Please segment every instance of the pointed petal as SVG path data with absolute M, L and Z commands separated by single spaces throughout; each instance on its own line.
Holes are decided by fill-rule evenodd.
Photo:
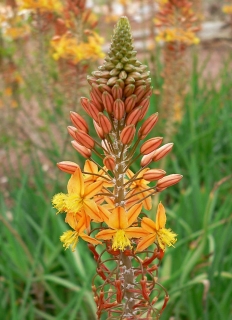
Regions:
M 74 193 L 82 197 L 84 193 L 84 181 L 82 173 L 80 167 L 77 167 L 76 171 L 74 173 L 69 180 L 68 183 L 67 187 L 68 191 L 69 194 Z
M 141 227 L 147 231 L 147 232 L 151 233 L 155 233 L 157 232 L 156 223 L 152 220 L 146 217 L 145 216 L 142 220 L 141 225 Z
M 86 199 L 83 203 L 83 208 L 87 215 L 88 215 L 94 220 L 100 222 L 104 221 L 103 220 L 100 213 L 99 212 L 97 205 L 93 200 Z
M 151 234 L 145 237 L 138 243 L 136 251 L 142 251 L 146 249 L 148 247 L 155 242 L 156 236 L 157 235 Z
M 150 196 L 149 198 L 149 194 L 150 194 L 147 190 L 146 192 L 142 192 L 142 193 L 138 195 L 139 199 L 142 199 L 140 200 L 145 199 L 142 202 L 145 209 L 147 210 L 151 210 L 152 208 L 152 201 Z
M 101 239 L 106 240 L 110 239 L 115 235 L 117 231 L 115 230 L 110 229 L 106 229 L 101 231 L 94 237 Z
M 142 208 L 142 204 L 136 204 L 138 205 L 133 205 L 135 206 L 131 207 L 127 214 L 128 216 L 128 224 L 129 226 L 132 225 L 132 224 L 137 218 L 140 213 Z
M 128 226 L 128 218 L 127 213 L 126 213 L 124 208 L 122 207 L 116 207 L 112 212 L 112 213 L 109 218 L 108 225 L 110 227 L 113 229 L 126 229 Z
M 166 218 L 165 209 L 161 202 L 160 202 L 158 206 L 157 212 L 156 215 L 156 220 L 157 230 L 158 230 L 165 227 L 166 222 Z
M 79 236 L 85 241 L 93 244 L 94 245 L 101 244 L 101 242 L 83 233 L 82 232 Z
M 133 178 L 134 174 L 129 168 L 126 172 L 126 176 L 127 175 L 129 179 Z
M 108 223 L 109 217 L 111 215 L 110 211 L 109 211 L 104 207 L 100 205 L 98 206 L 99 212 L 104 222 Z
M 148 235 L 148 232 L 142 228 L 140 227 L 131 227 L 127 229 L 126 228 L 125 232 L 128 238 L 142 238 Z
M 88 158 L 85 162 L 84 169 L 85 172 L 94 173 L 98 173 L 98 168 L 96 164 L 92 161 L 91 162 Z
M 104 198 L 107 203 L 109 206 L 109 208 L 114 209 L 115 207 L 114 200 L 112 198 L 105 196 Z
M 84 193 L 84 197 L 88 199 L 92 198 L 94 196 L 102 190 L 102 186 L 103 182 L 101 180 L 99 181 L 98 181 L 94 183 L 93 183 L 86 187 Z

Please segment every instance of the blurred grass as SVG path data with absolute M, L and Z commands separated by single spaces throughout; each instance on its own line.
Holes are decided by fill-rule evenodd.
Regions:
M 162 263 L 159 282 L 166 287 L 170 295 L 170 300 L 161 319 L 190 320 L 223 320 L 232 319 L 231 299 L 232 295 L 232 256 L 231 252 L 232 234 L 231 168 L 232 158 L 232 94 L 231 90 L 232 82 L 227 60 L 216 81 L 203 80 L 200 70 L 201 66 L 194 55 L 190 87 L 185 103 L 185 114 L 176 134 L 172 138 L 175 146 L 165 165 L 167 173 L 181 173 L 185 177 L 178 185 L 165 190 L 160 197 L 167 207 L 168 225 L 179 235 L 175 248 L 168 249 Z M 26 168 L 19 166 L 20 180 L 12 176 L 9 182 L 9 196 L 6 200 L 1 197 L 0 232 L 1 257 L 0 270 L 0 319 L 18 320 L 45 319 L 52 320 L 73 319 L 95 319 L 95 306 L 91 291 L 91 280 L 95 272 L 95 263 L 85 244 L 80 241 L 75 252 L 63 250 L 59 237 L 66 228 L 62 216 L 56 216 L 49 201 L 56 192 L 65 191 L 66 175 L 58 172 L 55 166 L 51 169 L 55 174 L 51 175 L 42 170 L 41 164 L 36 159 L 36 155 L 32 153 L 30 165 Z M 157 90 L 161 89 L 162 79 L 157 76 L 160 72 L 159 65 L 153 80 Z M 54 153 L 50 158 L 56 161 L 67 160 L 54 148 Z M 153 96 L 150 113 L 154 112 L 159 101 L 159 96 Z M 156 128 L 152 135 L 160 135 Z M 75 153 L 70 160 L 75 161 Z M 159 128 L 162 134 L 162 121 Z M 136 163 L 134 170 L 140 165 Z

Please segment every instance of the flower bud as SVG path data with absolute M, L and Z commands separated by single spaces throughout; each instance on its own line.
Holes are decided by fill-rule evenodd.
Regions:
M 98 102 L 100 101 L 95 97 L 97 97 L 92 90 L 90 93 L 90 95 L 92 99 L 92 103 L 93 103 L 95 107 L 98 111 L 99 112 L 103 111 L 103 107 L 102 102 Z
M 112 95 L 107 92 L 103 92 L 102 97 L 102 99 L 104 107 L 108 114 L 112 114 L 113 112 L 113 107 L 114 101 Z
M 182 175 L 178 174 L 173 174 L 166 176 L 157 181 L 156 189 L 157 191 L 161 191 L 169 187 L 178 183 L 183 177 Z
M 123 144 L 130 144 L 134 138 L 136 130 L 134 125 L 132 124 L 133 125 L 125 126 L 120 135 L 120 139 Z
M 99 121 L 99 125 L 103 131 L 105 135 L 109 134 L 109 133 L 112 129 L 112 125 L 110 121 L 103 113 L 99 113 L 99 117 L 98 115 Z
M 139 103 L 139 102 L 145 94 L 146 92 L 146 85 L 141 86 L 137 87 L 134 93 L 137 97 L 137 103 Z
M 77 129 L 76 128 L 72 126 L 68 126 L 68 128 L 67 126 L 68 132 L 72 138 L 76 139 L 76 133 Z
M 153 181 L 158 180 L 164 177 L 166 173 L 164 170 L 160 169 L 150 169 L 146 171 L 143 175 L 143 179 L 147 180 L 148 181 Z
M 113 112 L 114 116 L 117 120 L 121 120 L 123 117 L 125 113 L 125 109 L 124 102 L 122 100 L 118 99 L 116 100 L 115 101 L 113 107 Z
M 95 143 L 92 137 L 91 137 L 85 132 L 80 130 L 76 130 L 75 135 L 76 133 L 76 139 L 78 143 L 87 148 L 90 149 L 94 148 Z
M 128 97 L 127 97 L 125 101 L 125 108 L 127 113 L 128 113 L 133 110 L 134 107 L 136 103 L 137 99 L 136 95 L 132 95 Z
M 158 113 L 156 113 L 152 115 L 147 119 L 145 121 L 142 125 L 138 132 L 138 136 L 141 140 L 145 139 L 145 138 L 150 132 L 153 128 L 157 122 L 158 120 Z
M 103 163 L 108 170 L 113 171 L 115 168 L 116 164 L 115 159 L 111 156 L 107 156 L 103 159 Z
M 134 109 L 127 115 L 126 120 L 126 125 L 128 125 L 132 124 L 136 125 L 139 120 L 139 119 L 141 115 L 141 107 L 138 107 Z
M 60 170 L 70 174 L 72 174 L 76 171 L 77 167 L 79 167 L 76 163 L 69 161 L 63 161 L 58 163 L 57 164 L 57 165 Z
M 140 149 L 140 153 L 143 155 L 146 155 L 152 152 L 157 149 L 160 145 L 162 143 L 163 139 L 162 137 L 154 137 L 156 138 L 152 138 L 143 143 Z
M 71 141 L 72 146 L 84 157 L 86 158 L 90 158 L 91 156 L 91 150 L 87 148 L 86 147 L 81 145 L 76 141 Z
M 132 95 L 135 89 L 135 85 L 131 84 L 130 84 L 126 86 L 124 90 L 124 96 L 128 97 Z
M 70 117 L 72 122 L 77 129 L 84 131 L 87 133 L 88 133 L 88 125 L 86 121 L 78 114 L 76 112 L 72 112 L 71 110 L 70 115 Z
M 155 161 L 157 161 L 164 157 L 171 151 L 173 147 L 173 143 L 168 143 L 164 145 L 155 151 L 154 152 L 152 160 Z
M 110 87 L 105 84 L 100 84 L 99 87 L 99 89 L 102 93 L 107 92 L 108 92 L 110 95 L 112 91 Z
M 114 85 L 112 89 L 112 93 L 114 100 L 119 99 L 123 98 L 122 97 L 122 94 L 123 92 L 121 87 L 117 84 L 115 85 Z
M 143 156 L 141 160 L 140 165 L 142 167 L 146 166 L 150 163 L 152 162 L 152 158 L 153 158 L 154 151 L 149 154 Z
M 104 139 L 105 138 L 104 133 L 101 127 L 99 126 L 95 120 L 93 120 L 94 127 L 97 134 L 100 139 Z

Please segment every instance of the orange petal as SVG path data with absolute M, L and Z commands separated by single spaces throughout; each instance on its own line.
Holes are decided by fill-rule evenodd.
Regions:
M 111 214 L 106 208 L 100 205 L 98 206 L 99 212 L 104 222 L 108 223 L 109 217 Z
M 83 216 L 83 212 L 82 210 L 76 213 L 71 212 L 67 212 L 65 219 L 65 222 L 69 224 L 73 229 L 75 229 L 77 225 L 77 223 L 81 218 Z
M 156 215 L 156 220 L 157 230 L 158 230 L 165 227 L 166 222 L 166 218 L 165 209 L 161 202 L 160 202 L 158 206 L 157 212 Z
M 110 229 L 106 229 L 101 231 L 94 237 L 101 239 L 106 240 L 110 239 L 115 235 L 117 231 L 115 230 Z
M 86 199 L 83 203 L 83 208 L 87 215 L 88 215 L 93 219 L 96 221 L 100 222 L 104 221 L 103 220 L 96 204 L 93 200 Z
M 80 237 L 87 242 L 92 243 L 94 245 L 101 244 L 101 242 L 83 233 L 82 234 L 81 232 Z
M 156 239 L 156 235 L 152 234 L 149 235 L 145 237 L 138 243 L 136 251 L 142 251 L 148 247 L 153 243 L 154 243 L 155 239 Z
M 96 181 L 96 182 L 89 185 L 85 188 L 84 195 L 85 198 L 89 199 L 91 198 L 101 191 L 103 182 L 100 180 L 101 181 Z
M 78 221 L 77 226 L 75 228 L 76 231 L 78 231 L 78 233 L 82 233 L 84 230 L 88 228 L 90 224 L 90 220 L 91 220 L 89 216 L 87 214 L 83 214 L 82 218 Z
M 81 198 L 84 194 L 84 181 L 82 173 L 80 167 L 77 167 L 76 171 L 75 172 L 71 177 L 68 182 L 67 189 L 68 189 L 68 193 L 74 193 L 80 195 Z
M 129 179 L 133 178 L 134 174 L 129 168 L 126 172 L 126 176 L 127 175 Z
M 85 163 L 84 167 L 84 171 L 90 173 L 98 173 L 98 168 L 96 164 L 92 161 L 88 160 L 86 160 Z
M 142 204 L 136 204 L 138 205 L 133 205 L 135 206 L 131 207 L 127 214 L 128 216 L 128 224 L 129 226 L 132 225 L 132 224 L 137 218 L 140 213 L 142 208 Z
M 148 235 L 148 232 L 142 228 L 140 227 L 131 227 L 125 230 L 125 234 L 126 234 L 128 238 L 142 238 Z
M 142 194 L 138 194 L 139 199 L 142 199 L 140 200 L 145 199 L 142 202 L 145 209 L 147 210 L 151 210 L 152 208 L 152 201 L 150 196 L 149 198 L 149 194 L 151 194 L 147 191 L 145 192 L 140 193 Z
M 109 206 L 108 207 L 112 209 L 113 209 L 115 208 L 115 204 L 113 198 L 112 198 L 105 196 L 105 198 L 104 196 L 105 200 Z
M 151 233 L 155 233 L 157 232 L 156 223 L 152 220 L 146 217 L 145 216 L 142 220 L 141 225 L 142 228 L 146 230 L 146 231 Z
M 108 225 L 110 227 L 113 229 L 126 229 L 128 226 L 128 218 L 127 213 L 126 213 L 124 208 L 122 207 L 116 207 L 112 212 L 112 213 L 109 218 Z

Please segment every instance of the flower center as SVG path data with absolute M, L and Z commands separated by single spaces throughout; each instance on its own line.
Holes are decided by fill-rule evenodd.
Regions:
M 129 247 L 131 248 L 132 247 L 131 243 L 129 239 L 126 235 L 124 230 L 120 229 L 119 231 L 118 229 L 115 235 L 114 234 L 112 247 L 115 251 L 116 250 L 118 249 L 124 251 L 126 247 L 130 246 Z

